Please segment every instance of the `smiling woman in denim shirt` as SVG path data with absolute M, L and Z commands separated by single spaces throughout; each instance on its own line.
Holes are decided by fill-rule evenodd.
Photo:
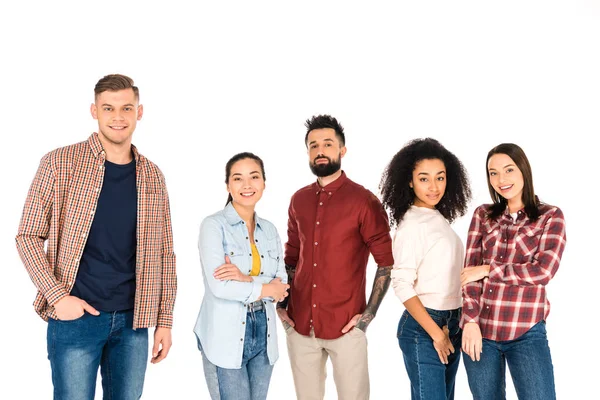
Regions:
M 204 219 L 201 225 L 198 245 L 203 273 L 205 293 L 194 331 L 203 357 L 204 372 L 212 400 L 257 400 L 266 399 L 273 366 L 278 357 L 274 303 L 285 298 L 289 287 L 283 261 L 281 241 L 274 225 L 256 215 L 255 208 L 265 188 L 265 175 L 262 159 L 251 153 L 240 153 L 231 158 L 226 165 L 226 182 L 229 196 L 224 209 Z

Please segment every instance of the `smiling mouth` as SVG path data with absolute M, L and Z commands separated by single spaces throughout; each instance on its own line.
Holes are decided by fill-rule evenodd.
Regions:
M 513 187 L 512 183 L 511 185 L 500 186 L 499 188 L 501 191 L 505 191 L 509 190 Z
M 243 197 L 250 197 L 254 195 L 255 193 L 256 192 L 252 192 L 248 193 L 241 193 L 239 194 Z
M 113 126 L 109 125 L 110 128 L 114 130 L 123 130 L 127 128 L 127 126 Z

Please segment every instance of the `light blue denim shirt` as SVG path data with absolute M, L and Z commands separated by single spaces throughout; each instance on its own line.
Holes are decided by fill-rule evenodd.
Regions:
M 287 284 L 287 275 L 285 271 L 281 241 L 275 226 L 271 223 L 255 215 L 256 224 L 254 234 L 255 243 L 261 258 L 261 267 L 259 275 L 253 278 L 254 282 L 220 281 L 213 277 L 214 270 L 225 263 L 225 255 L 229 256 L 231 263 L 236 265 L 244 274 L 249 275 L 252 268 L 252 253 L 247 226 L 230 202 L 224 209 L 204 219 L 201 225 L 198 244 L 205 288 L 205 292 L 194 331 L 199 340 L 205 355 L 210 362 L 222 368 L 237 369 L 241 368 L 244 345 L 245 327 L 247 312 L 247 304 L 257 301 L 261 293 L 262 285 L 277 277 Z M 275 303 L 266 298 L 262 300 L 266 307 L 267 321 L 267 352 L 271 366 L 278 358 Z

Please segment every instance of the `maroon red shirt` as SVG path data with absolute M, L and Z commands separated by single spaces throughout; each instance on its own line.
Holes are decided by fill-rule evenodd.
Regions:
M 353 182 L 343 172 L 340 177 L 323 188 L 316 182 L 301 189 L 293 195 L 289 207 L 288 240 L 285 246 L 285 264 L 297 267 L 292 284 L 288 313 L 295 324 L 297 333 L 308 336 L 313 326 L 316 337 L 323 339 L 335 339 L 342 336 L 342 329 L 354 315 L 362 313 L 366 307 L 366 268 L 370 252 L 379 266 L 393 266 L 392 244 L 387 214 L 377 197 L 367 189 Z
M 471 282 L 463 287 L 463 312 L 462 323 L 474 322 L 479 324 L 483 338 L 498 341 L 513 340 L 524 334 L 537 323 L 547 318 L 550 311 L 550 305 L 546 293 L 546 286 L 557 272 L 566 242 L 565 220 L 562 211 L 557 207 L 543 204 L 539 206 L 540 214 L 539 220 L 531 221 L 523 210 L 519 211 L 515 221 L 507 211 L 495 220 L 488 219 L 487 214 L 490 205 L 482 205 L 475 210 L 468 235 L 465 263 L 465 267 L 484 265 L 490 265 L 489 277 L 477 282 Z

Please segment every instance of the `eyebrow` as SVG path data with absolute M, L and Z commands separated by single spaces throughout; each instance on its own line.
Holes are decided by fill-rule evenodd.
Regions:
M 513 164 L 508 164 L 502 167 L 503 169 L 509 167 L 517 167 Z M 489 171 L 495 170 L 495 168 L 488 168 Z
M 103 106 L 102 107 L 108 106 L 110 107 L 114 107 L 114 106 L 110 104 L 105 103 L 101 105 Z M 126 104 L 122 106 L 124 107 L 128 106 L 135 107 L 135 105 L 130 103 Z
M 325 142 L 328 141 L 330 142 L 333 142 L 333 139 L 329 138 L 327 138 L 322 140 Z M 316 143 L 316 141 L 312 141 L 308 143 L 310 144 L 308 145 L 311 145 L 315 143 Z
M 261 172 L 259 171 L 253 171 L 249 173 L 249 175 L 254 174 L 258 174 Z M 242 173 L 234 173 L 230 176 L 242 175 Z
M 429 175 L 429 173 L 427 172 L 422 172 L 418 173 L 418 175 Z M 442 171 L 437 172 L 435 175 L 445 174 L 446 172 L 442 170 Z

